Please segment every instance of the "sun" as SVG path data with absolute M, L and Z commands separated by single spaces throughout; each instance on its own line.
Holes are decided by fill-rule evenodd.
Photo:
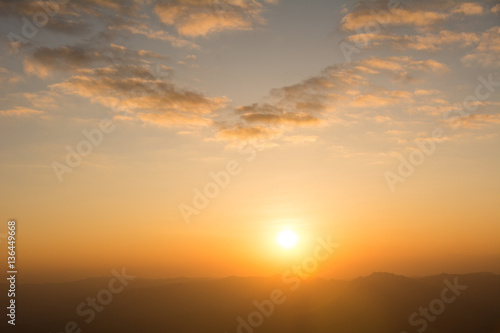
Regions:
M 288 229 L 279 232 L 276 238 L 276 242 L 282 247 L 286 249 L 289 249 L 295 247 L 298 242 L 299 238 L 297 234 L 297 233 L 292 230 Z

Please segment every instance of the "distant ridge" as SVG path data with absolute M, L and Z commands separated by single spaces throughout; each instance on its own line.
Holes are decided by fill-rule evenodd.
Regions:
M 484 272 L 459 275 L 443 274 L 426 277 L 412 278 L 385 272 L 377 272 L 349 281 L 315 279 L 303 280 L 297 289 L 292 290 L 293 284 L 282 281 L 280 277 L 231 277 L 215 279 L 191 278 L 184 277 L 158 280 L 136 279 L 120 293 L 115 295 L 112 301 L 88 326 L 76 312 L 77 306 L 107 286 L 109 277 L 63 283 L 37 284 L 21 284 L 16 299 L 19 305 L 16 332 L 31 333 L 63 332 L 65 324 L 71 320 L 81 325 L 82 332 L 103 333 L 113 332 L 130 333 L 150 332 L 213 333 L 251 333 L 243 331 L 237 332 L 237 317 L 245 318 L 256 309 L 254 303 L 268 300 L 273 290 L 281 290 L 286 298 L 284 303 L 276 306 L 274 311 L 254 333 L 288 332 L 295 333 L 358 333 L 417 332 L 416 327 L 410 324 L 409 316 L 440 297 L 445 286 L 444 279 L 466 285 L 467 289 L 452 303 L 446 305 L 446 310 L 426 329 L 425 333 L 500 333 L 500 275 Z

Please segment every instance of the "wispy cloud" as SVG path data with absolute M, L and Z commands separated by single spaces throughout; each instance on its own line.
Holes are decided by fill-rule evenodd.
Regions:
M 13 109 L 5 110 L 0 110 L 0 116 L 11 117 L 23 117 L 40 116 L 44 114 L 44 112 L 40 110 L 33 109 L 24 107 L 20 107 L 18 106 Z
M 378 13 L 382 16 L 381 11 L 385 10 L 383 24 L 388 27 L 399 26 L 408 26 L 416 28 L 428 28 L 445 21 L 455 16 L 462 15 L 478 15 L 483 14 L 483 7 L 476 3 L 463 3 L 451 1 L 435 2 L 425 0 L 411 3 L 405 3 L 405 7 L 391 8 L 390 14 L 387 10 L 387 1 L 360 2 L 352 11 L 344 16 L 341 22 L 341 29 L 352 32 L 374 23 L 375 19 L 374 13 Z
M 180 35 L 192 37 L 205 36 L 214 33 L 230 30 L 251 30 L 257 25 L 266 24 L 262 15 L 264 7 L 260 2 L 253 0 L 230 0 L 226 1 L 208 0 L 201 0 L 197 1 L 187 0 L 175 0 L 173 1 L 160 1 L 155 7 L 155 12 L 159 17 L 163 23 L 175 27 Z
M 0 67 L 0 83 L 4 83 L 5 82 L 11 84 L 13 84 L 21 81 L 22 79 L 22 77 L 18 74 L 7 69 L 8 68 Z
M 164 30 L 158 29 L 154 29 L 150 27 L 143 23 L 136 21 L 132 22 L 135 24 L 130 24 L 130 21 L 126 21 L 124 22 L 118 22 L 114 24 L 109 27 L 110 30 L 116 32 L 122 32 L 126 31 L 134 35 L 140 35 L 145 37 L 151 39 L 169 42 L 172 46 L 180 48 L 185 48 L 198 49 L 201 47 L 195 43 L 191 41 L 172 34 Z
M 279 137 L 293 137 L 296 129 L 308 127 L 312 128 L 337 124 L 347 125 L 362 121 L 381 123 L 395 123 L 391 117 L 379 118 L 366 112 L 376 108 L 400 105 L 406 110 L 415 103 L 415 97 L 435 95 L 436 91 L 420 89 L 418 95 L 408 90 L 391 90 L 380 87 L 374 86 L 372 80 L 378 77 L 382 77 L 397 80 L 404 78 L 409 79 L 427 73 L 431 75 L 442 75 L 450 69 L 444 64 L 432 59 L 421 60 L 410 57 L 370 57 L 370 58 L 347 64 L 327 67 L 317 75 L 296 84 L 271 90 L 264 103 L 255 103 L 235 108 L 233 112 L 233 116 L 225 119 L 217 135 L 218 140 L 246 140 L 250 138 L 265 140 L 273 140 Z
M 81 70 L 80 74 L 72 76 L 63 82 L 52 85 L 51 88 L 62 93 L 72 94 L 88 98 L 93 101 L 116 110 L 138 115 L 140 119 L 153 123 L 168 125 L 200 125 L 209 123 L 209 118 L 214 111 L 224 106 L 228 102 L 224 97 L 212 98 L 206 97 L 202 94 L 192 90 L 180 88 L 174 84 L 154 78 L 146 68 L 139 66 L 128 65 L 130 66 L 117 66 L 93 69 Z
M 91 66 L 107 63 L 113 63 L 117 62 L 122 63 L 137 64 L 145 61 L 142 59 L 161 59 L 165 57 L 150 51 L 144 50 L 135 51 L 119 45 L 112 44 L 108 46 L 99 48 L 81 45 L 63 46 L 55 48 L 41 47 L 37 48 L 32 55 L 28 56 L 24 61 L 24 69 L 27 74 L 33 74 L 43 78 L 48 76 L 55 71 L 69 71 L 77 72 L 85 69 Z
M 353 43 L 366 43 L 366 47 L 374 47 L 384 45 L 388 45 L 397 50 L 413 50 L 434 52 L 440 50 L 444 46 L 450 46 L 457 44 L 461 47 L 465 47 L 473 45 L 480 41 L 478 34 L 469 32 L 454 32 L 446 30 L 443 30 L 438 33 L 427 33 L 414 35 L 380 34 L 364 34 L 366 33 L 351 35 L 346 39 Z
M 481 35 L 478 46 L 476 48 L 473 52 L 463 57 L 462 60 L 466 65 L 471 65 L 477 63 L 485 67 L 500 67 L 500 26 L 496 26 L 488 30 Z
M 488 126 L 495 126 L 500 125 L 500 114 L 475 114 L 456 119 L 453 124 L 456 126 L 472 129 L 481 129 Z

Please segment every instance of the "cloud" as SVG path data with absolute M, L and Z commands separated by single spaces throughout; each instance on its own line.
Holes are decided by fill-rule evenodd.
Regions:
M 437 34 L 433 34 L 429 33 L 422 35 L 410 36 L 406 36 L 400 41 L 403 45 L 402 48 L 407 48 L 417 50 L 432 51 L 436 51 L 440 49 L 442 45 L 451 44 L 460 44 L 460 46 L 464 47 L 472 45 L 478 42 L 479 38 L 476 33 L 458 32 L 460 33 L 444 30 Z
M 496 26 L 482 33 L 480 39 L 479 43 L 474 52 L 467 55 L 462 58 L 462 62 L 467 65 L 472 65 L 477 63 L 485 67 L 500 67 L 500 26 Z
M 457 105 L 453 105 L 449 104 L 445 105 L 439 104 L 440 105 L 425 104 L 423 105 L 419 105 L 412 107 L 408 110 L 408 112 L 413 113 L 425 114 L 434 116 L 438 116 L 442 117 L 445 113 L 452 111 L 456 111 L 461 110 L 461 106 Z
M 277 136 L 281 133 L 280 132 L 266 127 L 260 126 L 245 126 L 239 125 L 232 128 L 220 128 L 216 135 L 216 140 L 221 141 L 244 141 L 263 140 L 267 140 Z
M 403 74 L 412 71 L 422 71 L 429 72 L 444 73 L 448 71 L 448 67 L 444 64 L 432 59 L 424 60 L 415 60 L 411 57 L 405 56 L 399 57 L 395 56 L 393 57 L 383 58 L 373 57 L 357 62 L 357 64 L 375 70 L 383 70 Z
M 303 126 L 319 124 L 322 120 L 319 118 L 310 114 L 306 111 L 298 112 L 288 112 L 280 107 L 267 104 L 253 104 L 251 105 L 237 108 L 236 112 L 240 115 L 241 119 L 248 123 L 258 123 L 270 125 L 286 125 Z M 309 109 L 310 112 L 315 112 L 311 109 Z
M 266 103 L 256 103 L 235 108 L 233 114 L 236 118 L 231 120 L 234 124 L 221 126 L 222 134 L 218 135 L 218 139 L 225 139 L 229 140 L 255 138 L 261 139 L 266 138 L 273 138 L 278 134 L 293 130 L 298 127 L 311 126 L 322 126 L 327 124 L 329 119 L 323 117 L 334 110 L 332 102 L 338 98 L 334 91 L 350 89 L 365 82 L 364 78 L 354 71 L 335 66 L 324 69 L 319 75 L 297 84 L 271 90 L 269 96 L 272 102 Z
M 353 32 L 359 29 L 363 29 L 367 30 L 381 24 L 387 27 L 402 26 L 408 26 L 416 28 L 428 28 L 449 19 L 455 15 L 479 15 L 483 13 L 483 7 L 476 3 L 460 3 L 457 1 L 448 1 L 438 2 L 436 1 L 421 1 L 405 4 L 406 9 L 401 5 L 390 8 L 387 1 L 359 2 L 352 12 L 345 15 L 341 21 L 341 28 L 345 31 Z
M 356 107 L 362 107 L 366 108 L 386 106 L 390 105 L 394 105 L 400 103 L 407 103 L 412 102 L 412 93 L 405 91 L 386 91 L 376 95 L 370 94 L 366 94 L 356 97 L 350 104 L 351 106 Z
M 72 0 L 63 5 L 55 1 L 35 0 L 19 0 L 17 1 L 0 1 L 0 17 L 16 17 L 12 31 L 17 37 L 9 37 L 11 48 L 16 51 L 23 45 L 31 41 L 21 36 L 24 20 L 28 20 L 32 26 L 35 34 L 42 28 L 47 31 L 80 37 L 87 35 L 89 42 L 97 36 L 101 36 L 108 42 L 113 38 L 131 35 L 139 35 L 152 39 L 166 41 L 175 47 L 197 49 L 199 45 L 181 36 L 196 37 L 229 30 L 252 30 L 256 26 L 265 24 L 262 14 L 265 8 L 265 4 L 273 4 L 277 1 L 235 0 L 175 0 L 171 1 L 161 0 L 156 1 L 124 0 Z M 156 16 L 165 24 L 174 26 L 180 36 L 162 29 L 154 28 Z
M 500 4 L 496 4 L 495 6 L 491 8 L 491 12 L 494 13 L 499 13 L 500 11 Z
M 449 17 L 449 14 L 441 12 L 418 10 L 410 10 L 398 8 L 392 10 L 388 20 L 383 23 L 392 26 L 410 25 L 416 27 L 426 27 L 442 21 Z M 345 15 L 341 22 L 342 29 L 346 31 L 353 31 L 377 24 L 377 20 L 372 10 L 360 9 Z
M 194 37 L 203 36 L 227 30 L 252 30 L 256 25 L 265 24 L 262 14 L 264 8 L 262 4 L 254 0 L 227 0 L 223 1 L 215 0 L 174 0 L 172 1 L 160 1 L 155 7 L 154 11 L 163 23 L 174 26 L 179 34 L 185 36 Z
M 487 67 L 500 67 L 500 59 L 497 55 L 485 53 L 473 53 L 475 54 L 470 54 L 463 57 L 462 60 L 467 66 L 477 63 L 481 65 L 486 68 Z
M 19 82 L 22 81 L 22 77 L 16 73 L 13 72 L 3 67 L 0 67 L 0 83 L 6 82 L 10 84 L 14 84 Z
M 41 7 L 41 2 L 36 1 L 24 0 L 19 0 L 15 1 L 0 1 L 0 16 L 4 17 L 13 16 L 30 16 L 34 14 L 39 11 L 43 11 L 43 7 Z M 59 8 L 59 5 L 56 7 Z
M 141 35 L 151 39 L 167 41 L 175 47 L 200 48 L 197 44 L 169 33 L 165 31 L 151 28 L 152 22 L 149 12 L 154 8 L 154 1 L 127 0 L 72 0 L 63 5 L 55 1 L 35 0 L 19 0 L 17 1 L 0 1 L 0 17 L 14 17 L 19 21 L 12 31 L 22 39 L 21 27 L 25 24 L 23 20 L 28 20 L 36 31 L 43 29 L 51 32 L 79 37 L 94 34 L 94 37 L 88 36 L 90 42 L 96 36 L 103 36 L 108 43 L 110 38 L 132 34 Z M 19 49 L 19 41 L 11 46 L 15 49 Z
M 276 115 L 270 114 L 262 114 L 256 113 L 252 114 L 248 114 L 241 117 L 247 122 L 251 123 L 280 124 L 302 126 L 306 125 L 317 124 L 321 122 L 319 118 L 306 114 L 288 113 Z
M 454 119 L 453 124 L 466 128 L 473 129 L 480 129 L 489 126 L 495 126 L 500 124 L 500 114 L 476 114 L 467 116 Z
M 404 69 L 403 64 L 401 64 L 398 58 L 394 57 L 387 59 L 373 57 L 359 62 L 364 67 L 381 70 L 386 70 L 396 72 L 405 70 Z
M 440 92 L 439 90 L 425 89 L 418 89 L 414 91 L 414 95 L 421 96 L 433 95 L 440 94 Z
M 54 95 L 56 95 L 54 93 L 50 92 L 40 92 L 38 93 L 24 93 L 23 96 L 28 100 L 32 103 L 31 104 L 38 108 L 45 109 L 52 109 L 57 108 L 58 105 Z
M 137 114 L 137 118 L 141 120 L 145 123 L 147 123 L 162 127 L 181 127 L 188 126 L 203 127 L 207 127 L 213 125 L 213 121 L 207 118 L 201 117 L 195 114 L 187 114 L 175 112 L 155 113 L 141 113 L 141 112 Z
M 433 59 L 425 59 L 421 60 L 410 57 L 372 57 L 361 61 L 326 67 L 317 75 L 304 80 L 296 84 L 270 90 L 265 102 L 255 103 L 234 108 L 233 112 L 223 121 L 218 118 L 219 132 L 216 136 L 218 140 L 232 140 L 253 138 L 273 140 L 280 136 L 294 136 L 289 133 L 306 126 L 311 128 L 336 124 L 345 126 L 349 126 L 365 120 L 371 122 L 375 121 L 379 123 L 395 123 L 392 117 L 370 114 L 369 110 L 375 107 L 386 107 L 400 105 L 414 105 L 414 94 L 410 91 L 385 89 L 376 85 L 371 81 L 377 77 L 399 79 L 403 77 L 415 77 L 424 73 L 439 74 L 449 71 L 447 66 Z M 419 95 L 432 95 L 440 92 L 420 89 Z
M 444 30 L 436 34 L 432 33 L 427 33 L 419 35 L 408 35 L 386 34 L 357 34 L 349 36 L 347 40 L 353 43 L 361 44 L 365 47 L 372 47 L 389 44 L 392 48 L 400 50 L 405 50 L 409 49 L 421 51 L 426 51 L 433 52 L 441 49 L 445 45 L 459 44 L 462 48 L 476 44 L 481 40 L 477 33 L 459 32 L 455 32 Z
M 210 118 L 215 111 L 225 106 L 227 102 L 225 97 L 212 98 L 206 97 L 202 94 L 195 91 L 181 88 L 172 83 L 166 82 L 153 77 L 145 67 L 129 65 L 82 70 L 78 75 L 72 76 L 65 81 L 51 86 L 54 91 L 81 96 L 108 107 L 131 114 L 135 114 L 138 118 L 146 122 L 166 126 L 204 126 L 211 123 Z
M 56 1 L 42 1 L 19 0 L 15 1 L 0 1 L 0 17 L 13 17 L 21 20 L 26 19 L 30 22 L 45 22 L 43 28 L 53 32 L 71 35 L 81 35 L 91 31 L 91 24 L 86 20 L 80 17 L 82 10 L 88 11 L 90 7 L 91 3 L 95 6 L 97 1 L 90 1 L 83 3 L 82 1 L 74 0 L 65 5 L 58 4 Z M 24 25 L 24 22 L 19 23 Z
M 452 13 L 456 14 L 473 15 L 479 15 L 483 14 L 483 7 L 480 5 L 476 3 L 463 3 L 453 10 Z
M 15 117 L 21 117 L 40 116 L 44 114 L 44 112 L 42 111 L 18 106 L 13 109 L 5 110 L 0 110 L 0 116 Z
M 169 42 L 173 46 L 178 48 L 182 48 L 199 49 L 199 45 L 191 41 L 173 35 L 166 31 L 162 30 L 156 30 L 149 27 L 147 25 L 134 20 L 135 21 L 126 21 L 114 24 L 109 27 L 111 31 L 121 32 L 126 31 L 132 34 L 136 35 L 140 35 L 150 39 L 165 41 Z
M 76 72 L 97 64 L 112 63 L 118 62 L 136 64 L 141 62 L 141 58 L 154 59 L 160 59 L 165 58 L 151 51 L 143 50 L 136 51 L 127 49 L 126 47 L 114 44 L 111 44 L 107 47 L 98 48 L 81 45 L 62 46 L 55 48 L 41 47 L 37 48 L 33 54 L 24 60 L 24 69 L 27 74 L 33 74 L 43 78 L 48 76 L 55 71 L 69 71 Z
M 66 1 L 66 4 L 61 4 L 57 1 L 52 2 L 36 0 L 17 0 L 15 1 L 3 1 L 2 6 L 4 9 L 4 15 L 12 15 L 17 16 L 22 15 L 29 16 L 41 11 L 45 12 L 52 16 L 59 15 L 67 15 L 76 17 L 80 17 L 82 13 L 99 17 L 110 13 L 115 14 L 117 13 L 132 16 L 136 16 L 140 9 L 140 2 L 135 0 L 74 0 Z
M 359 45 L 365 48 L 371 46 L 376 46 L 381 45 L 385 42 L 390 41 L 400 41 L 402 37 L 395 34 L 370 33 L 360 33 L 358 30 L 358 33 L 348 36 L 346 40 L 357 45 Z

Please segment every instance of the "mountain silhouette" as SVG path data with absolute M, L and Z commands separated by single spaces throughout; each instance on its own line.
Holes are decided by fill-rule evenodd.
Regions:
M 110 278 L 99 278 L 67 283 L 39 284 L 18 284 L 16 302 L 16 326 L 7 325 L 5 319 L 2 325 L 7 326 L 7 331 L 33 333 L 87 332 L 102 333 L 106 332 L 137 333 L 141 332 L 212 333 L 236 332 L 245 333 L 261 332 L 312 333 L 381 333 L 419 332 L 434 333 L 500 333 L 500 275 L 481 273 L 459 275 L 443 274 L 435 276 L 412 278 L 386 273 L 374 273 L 369 276 L 347 281 L 316 279 L 302 281 L 298 284 L 288 283 L 277 276 L 268 278 L 254 277 L 230 277 L 222 279 L 193 279 L 185 278 L 158 280 L 137 279 L 132 281 L 111 299 L 90 321 L 89 311 L 84 317 L 75 310 L 90 297 L 95 298 L 101 290 L 108 290 Z M 430 320 L 419 314 L 421 308 L 433 309 L 438 315 L 429 312 Z M 413 324 L 409 323 L 411 315 L 415 315 Z M 458 290 L 451 290 L 450 286 L 459 286 Z M 273 303 L 273 294 L 278 303 Z

